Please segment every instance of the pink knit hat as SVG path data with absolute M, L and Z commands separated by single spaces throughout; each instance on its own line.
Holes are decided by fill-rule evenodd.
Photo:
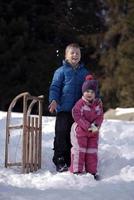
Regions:
M 91 75 L 87 75 L 85 79 L 85 83 L 84 81 L 82 88 L 82 93 L 83 93 L 88 90 L 92 90 L 96 93 L 94 94 L 97 95 L 98 86 L 98 83 L 95 79 L 94 81 L 94 77 Z

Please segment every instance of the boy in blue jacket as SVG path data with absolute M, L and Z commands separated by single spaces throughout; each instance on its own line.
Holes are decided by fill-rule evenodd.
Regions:
M 74 121 L 73 120 L 71 112 L 73 107 L 78 99 L 81 99 L 80 98 L 82 94 L 82 85 L 84 81 L 87 74 L 89 74 L 88 70 L 85 68 L 83 64 L 80 64 L 81 54 L 80 48 L 78 44 L 72 43 L 67 46 L 65 50 L 65 60 L 63 61 L 63 65 L 56 70 L 53 77 L 52 82 L 50 86 L 49 93 L 49 103 L 50 101 L 49 110 L 52 114 L 55 110 L 56 112 L 55 132 L 54 145 L 54 152 L 53 161 L 56 166 L 56 170 L 59 172 L 67 171 L 69 166 L 70 166 L 70 148 L 71 150 L 70 133 L 71 127 Z

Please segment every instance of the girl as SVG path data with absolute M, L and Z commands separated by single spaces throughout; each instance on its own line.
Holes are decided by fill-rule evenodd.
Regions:
M 98 148 L 99 130 L 103 120 L 103 112 L 102 103 L 100 99 L 95 96 L 97 96 L 98 88 L 98 83 L 95 79 L 94 81 L 92 75 L 88 75 L 85 82 L 83 83 L 82 90 L 83 95 L 81 99 L 77 101 L 75 105 L 72 110 L 72 115 L 75 122 L 73 124 L 71 130 L 71 142 L 72 146 L 71 151 L 71 161 L 70 172 L 78 174 L 84 172 L 84 171 L 92 174 L 97 181 L 100 178 L 97 174 L 97 165 L 98 159 L 97 152 Z

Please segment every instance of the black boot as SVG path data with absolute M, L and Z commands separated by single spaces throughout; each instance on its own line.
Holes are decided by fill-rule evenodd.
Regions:
M 56 171 L 59 172 L 63 172 L 68 171 L 68 168 L 66 163 L 65 162 L 63 157 L 59 157 L 57 160 Z
M 95 180 L 98 181 L 100 180 L 100 178 L 99 174 L 95 173 L 97 174 L 91 174 L 93 175 Z

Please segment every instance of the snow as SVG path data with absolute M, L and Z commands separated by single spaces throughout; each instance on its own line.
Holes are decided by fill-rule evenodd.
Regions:
M 134 131 L 134 121 L 104 120 L 100 131 L 99 152 L 99 161 L 98 170 L 101 176 L 101 180 L 96 182 L 90 174 L 76 175 L 71 174 L 70 172 L 56 173 L 55 168 L 51 160 L 53 155 L 53 143 L 54 131 L 55 117 L 47 117 L 43 116 L 43 120 L 42 124 L 43 126 L 42 149 L 42 168 L 36 172 L 27 174 L 22 174 L 21 167 L 15 167 L 5 168 L 4 166 L 5 138 L 6 112 L 0 112 L 0 160 L 0 200 L 56 200 L 71 200 L 75 199 L 80 200 L 133 200 L 134 196 L 134 139 L 133 135 Z M 20 130 L 14 130 L 10 139 L 12 141 L 10 147 L 10 159 L 16 161 L 21 160 L 21 139 L 22 139 Z M 22 113 L 12 113 L 12 124 L 22 124 Z M 125 113 L 125 110 L 121 111 Z
M 129 113 L 134 113 L 134 108 L 116 108 L 115 112 L 116 110 L 116 115 L 128 114 Z

